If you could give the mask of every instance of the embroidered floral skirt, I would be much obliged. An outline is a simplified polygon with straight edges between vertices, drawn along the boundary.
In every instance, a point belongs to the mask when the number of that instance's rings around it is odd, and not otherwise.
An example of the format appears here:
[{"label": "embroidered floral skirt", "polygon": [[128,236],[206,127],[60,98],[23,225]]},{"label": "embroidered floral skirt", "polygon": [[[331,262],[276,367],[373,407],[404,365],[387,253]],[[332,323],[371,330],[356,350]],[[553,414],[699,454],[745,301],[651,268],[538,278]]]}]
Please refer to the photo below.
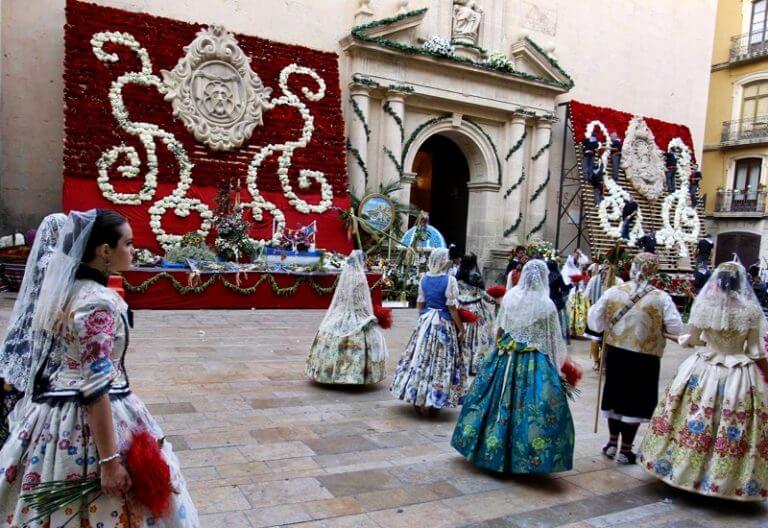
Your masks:
[{"label": "embroidered floral skirt", "polygon": [[[45,403],[31,404],[14,428],[8,441],[0,452],[0,526],[27,526],[27,522],[37,514],[20,498],[20,494],[31,490],[35,484],[55,480],[98,476],[98,456],[93,436],[89,434],[84,407],[75,401],[68,400],[56,405]],[[170,443],[166,439],[162,452],[170,468],[174,493],[169,514],[166,518],[156,519],[142,506],[130,498],[124,500],[102,494],[82,512],[80,504],[67,506],[50,517],[50,528],[61,526],[73,515],[77,516],[68,526],[114,528],[174,527],[195,528],[200,526],[196,511],[179,468],[179,463]],[[111,402],[115,432],[119,451],[126,453],[133,430],[146,430],[158,438],[164,437],[162,432],[141,401],[133,394]]]},{"label": "embroidered floral skirt", "polygon": [[497,348],[492,351],[477,376],[466,398],[451,441],[452,446],[476,466],[493,471],[507,473],[555,473],[572,469],[574,445],[574,426],[567,400],[557,369],[545,355],[523,343],[518,343],[504,335]]},{"label": "embroidered floral skirt", "polygon": [[328,384],[354,384],[359,385],[379,383],[386,377],[386,362],[387,354],[385,342],[379,327],[374,324],[356,334],[345,337],[340,337],[319,331],[316,335],[311,347],[306,363],[305,372],[308,377],[316,382]]},{"label": "embroidered floral skirt", "polygon": [[475,375],[479,371],[486,356],[492,350],[494,338],[494,322],[495,316],[493,312],[493,308],[480,299],[479,301],[465,304],[461,303],[460,307],[469,311],[479,317],[478,321],[471,323],[464,323],[465,332],[461,344],[461,349],[464,356],[464,361],[468,368],[471,375]]},{"label": "embroidered floral skirt", "polygon": [[664,398],[657,406],[641,448],[641,461],[648,472],[670,485],[704,495],[743,501],[765,500],[768,495],[768,388],[757,366],[752,363],[730,367],[709,362],[695,354],[681,365]]},{"label": "embroidered floral skirt", "polygon": [[389,390],[399,399],[418,406],[435,408],[454,407],[461,405],[466,389],[468,369],[458,343],[457,333],[453,322],[441,317],[439,311],[431,310],[420,316],[416,327],[399,361]]},{"label": "embroidered floral skirt", "polygon": [[585,296],[581,292],[577,292],[570,296],[567,302],[567,308],[569,316],[570,332],[571,336],[583,336],[587,327],[588,302]]}]

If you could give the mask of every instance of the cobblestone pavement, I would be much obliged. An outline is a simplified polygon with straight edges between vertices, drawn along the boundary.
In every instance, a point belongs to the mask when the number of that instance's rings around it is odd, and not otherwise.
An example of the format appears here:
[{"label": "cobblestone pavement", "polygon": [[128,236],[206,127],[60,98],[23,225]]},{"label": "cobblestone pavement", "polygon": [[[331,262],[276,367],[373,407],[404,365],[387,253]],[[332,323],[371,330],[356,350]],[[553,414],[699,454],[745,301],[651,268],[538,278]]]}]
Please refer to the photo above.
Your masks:
[{"label": "cobblestone pavement", "polygon": [[[576,428],[575,470],[547,477],[501,477],[475,469],[451,449],[449,442],[458,411],[446,410],[433,420],[418,416],[411,407],[390,397],[386,382],[371,388],[349,389],[327,388],[306,382],[302,364],[323,311],[268,311],[138,311],[127,362],[132,385],[169,436],[178,455],[205,528],[252,528],[279,526],[344,528],[451,527],[520,528],[524,527],[629,528],[768,527],[768,506],[708,500],[666,487],[635,466],[620,466],[598,455],[607,433],[602,422],[600,434],[592,434],[597,376],[591,370],[585,341],[575,341],[570,352],[585,370],[581,396],[572,407]],[[395,325],[386,334],[390,351],[390,373],[416,321],[415,310],[395,311]],[[665,383],[688,353],[675,345],[669,348],[662,367]],[[13,302],[7,296],[0,304],[3,328]]]}]

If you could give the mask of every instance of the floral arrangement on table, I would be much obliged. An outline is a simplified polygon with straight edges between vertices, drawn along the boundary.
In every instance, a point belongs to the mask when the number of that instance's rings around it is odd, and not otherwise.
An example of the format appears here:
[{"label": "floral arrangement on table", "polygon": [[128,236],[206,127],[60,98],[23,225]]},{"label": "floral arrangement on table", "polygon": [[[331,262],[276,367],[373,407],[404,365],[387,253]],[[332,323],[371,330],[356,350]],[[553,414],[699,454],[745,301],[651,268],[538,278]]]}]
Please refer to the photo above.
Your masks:
[{"label": "floral arrangement on table", "polygon": [[651,282],[652,285],[666,292],[670,295],[676,297],[684,297],[692,300],[695,296],[695,284],[693,276],[689,275],[678,275],[672,276],[665,273],[659,273]]},{"label": "floral arrangement on table", "polygon": [[187,260],[203,261],[216,261],[216,256],[205,242],[205,238],[195,231],[184,235],[178,243],[171,246],[166,250],[164,260],[170,263],[182,263],[186,264]]},{"label": "floral arrangement on table", "polygon": [[542,239],[534,236],[525,246],[525,253],[530,258],[538,258],[551,259],[556,257],[556,253],[551,242]]},{"label": "floral arrangement on table", "polygon": [[136,266],[142,267],[159,266],[162,262],[162,257],[156,255],[151,251],[144,248],[140,248],[135,251],[133,263]]},{"label": "floral arrangement on table", "polygon": [[[258,255],[258,247],[251,239],[248,234],[251,226],[243,217],[243,209],[239,202],[240,183],[238,178],[236,188],[229,182],[219,190],[216,201],[217,205],[216,214],[214,218],[214,228],[216,233],[215,246],[217,254],[222,260],[238,262],[242,260],[251,260]],[[235,200],[231,200],[233,191],[237,193]]]}]

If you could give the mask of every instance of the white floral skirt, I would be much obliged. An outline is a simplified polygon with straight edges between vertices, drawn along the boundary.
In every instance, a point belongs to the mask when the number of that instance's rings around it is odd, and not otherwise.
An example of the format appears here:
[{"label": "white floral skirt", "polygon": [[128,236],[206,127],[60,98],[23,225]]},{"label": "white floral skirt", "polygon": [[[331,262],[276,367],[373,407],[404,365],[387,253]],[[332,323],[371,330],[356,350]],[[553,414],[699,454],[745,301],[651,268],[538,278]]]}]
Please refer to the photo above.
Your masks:
[{"label": "white floral skirt", "polygon": [[460,302],[460,307],[469,311],[479,317],[478,321],[471,323],[464,323],[465,332],[461,344],[461,349],[464,356],[464,361],[468,368],[471,375],[475,375],[480,369],[488,353],[493,349],[494,343],[494,316],[492,308],[485,302],[481,301],[464,304]]},{"label": "white floral skirt", "polygon": [[420,316],[416,329],[397,365],[390,390],[396,398],[418,406],[436,408],[461,406],[466,391],[468,369],[458,343],[457,334],[453,321],[441,318],[439,311],[431,310]]},{"label": "white floral skirt", "polygon": [[[56,405],[44,403],[30,405],[15,427],[0,454],[0,526],[24,527],[37,514],[20,498],[20,494],[32,490],[35,484],[49,481],[98,476],[98,453],[87,423],[85,407],[74,401],[64,401]],[[97,500],[83,508],[81,504],[70,505],[50,517],[50,527],[62,526],[71,516],[77,515],[68,526],[98,528],[193,528],[200,527],[198,517],[180,470],[179,463],[167,439],[162,448],[163,455],[170,468],[174,493],[169,514],[163,519],[153,518],[149,511],[129,496],[124,500],[102,494]],[[163,433],[139,398],[132,394],[111,402],[116,437],[119,451],[126,453],[133,431],[146,430],[157,438],[163,438]]]},{"label": "white floral skirt", "polygon": [[768,498],[768,388],[757,366],[752,361],[730,367],[709,362],[695,353],[681,365],[665,396],[658,404],[641,448],[641,460],[645,470],[670,485],[704,495],[743,501],[759,501]]},{"label": "white floral skirt", "polygon": [[379,383],[386,377],[386,362],[387,354],[386,345],[380,328],[374,323],[365,329],[350,336],[340,337],[324,332],[318,331],[312,344],[305,366],[305,373],[311,379],[319,383],[332,384],[354,384],[359,385]]}]

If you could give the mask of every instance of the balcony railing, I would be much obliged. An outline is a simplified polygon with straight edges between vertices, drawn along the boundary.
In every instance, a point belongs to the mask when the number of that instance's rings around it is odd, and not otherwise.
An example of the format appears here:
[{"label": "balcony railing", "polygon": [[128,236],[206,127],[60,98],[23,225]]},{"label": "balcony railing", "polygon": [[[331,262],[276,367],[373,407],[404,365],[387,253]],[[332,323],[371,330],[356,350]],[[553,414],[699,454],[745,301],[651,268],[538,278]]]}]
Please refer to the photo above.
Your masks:
[{"label": "balcony railing", "polygon": [[768,115],[757,117],[723,122],[721,138],[721,143],[725,145],[731,144],[754,143],[768,142]]},{"label": "balcony railing", "polygon": [[731,43],[729,55],[729,62],[736,62],[760,58],[764,56],[768,56],[768,35],[761,33],[747,33],[731,37]]},{"label": "balcony railing", "polygon": [[722,189],[717,191],[715,208],[715,212],[722,213],[765,213],[765,205],[766,191],[761,190],[757,191],[729,190]]}]

